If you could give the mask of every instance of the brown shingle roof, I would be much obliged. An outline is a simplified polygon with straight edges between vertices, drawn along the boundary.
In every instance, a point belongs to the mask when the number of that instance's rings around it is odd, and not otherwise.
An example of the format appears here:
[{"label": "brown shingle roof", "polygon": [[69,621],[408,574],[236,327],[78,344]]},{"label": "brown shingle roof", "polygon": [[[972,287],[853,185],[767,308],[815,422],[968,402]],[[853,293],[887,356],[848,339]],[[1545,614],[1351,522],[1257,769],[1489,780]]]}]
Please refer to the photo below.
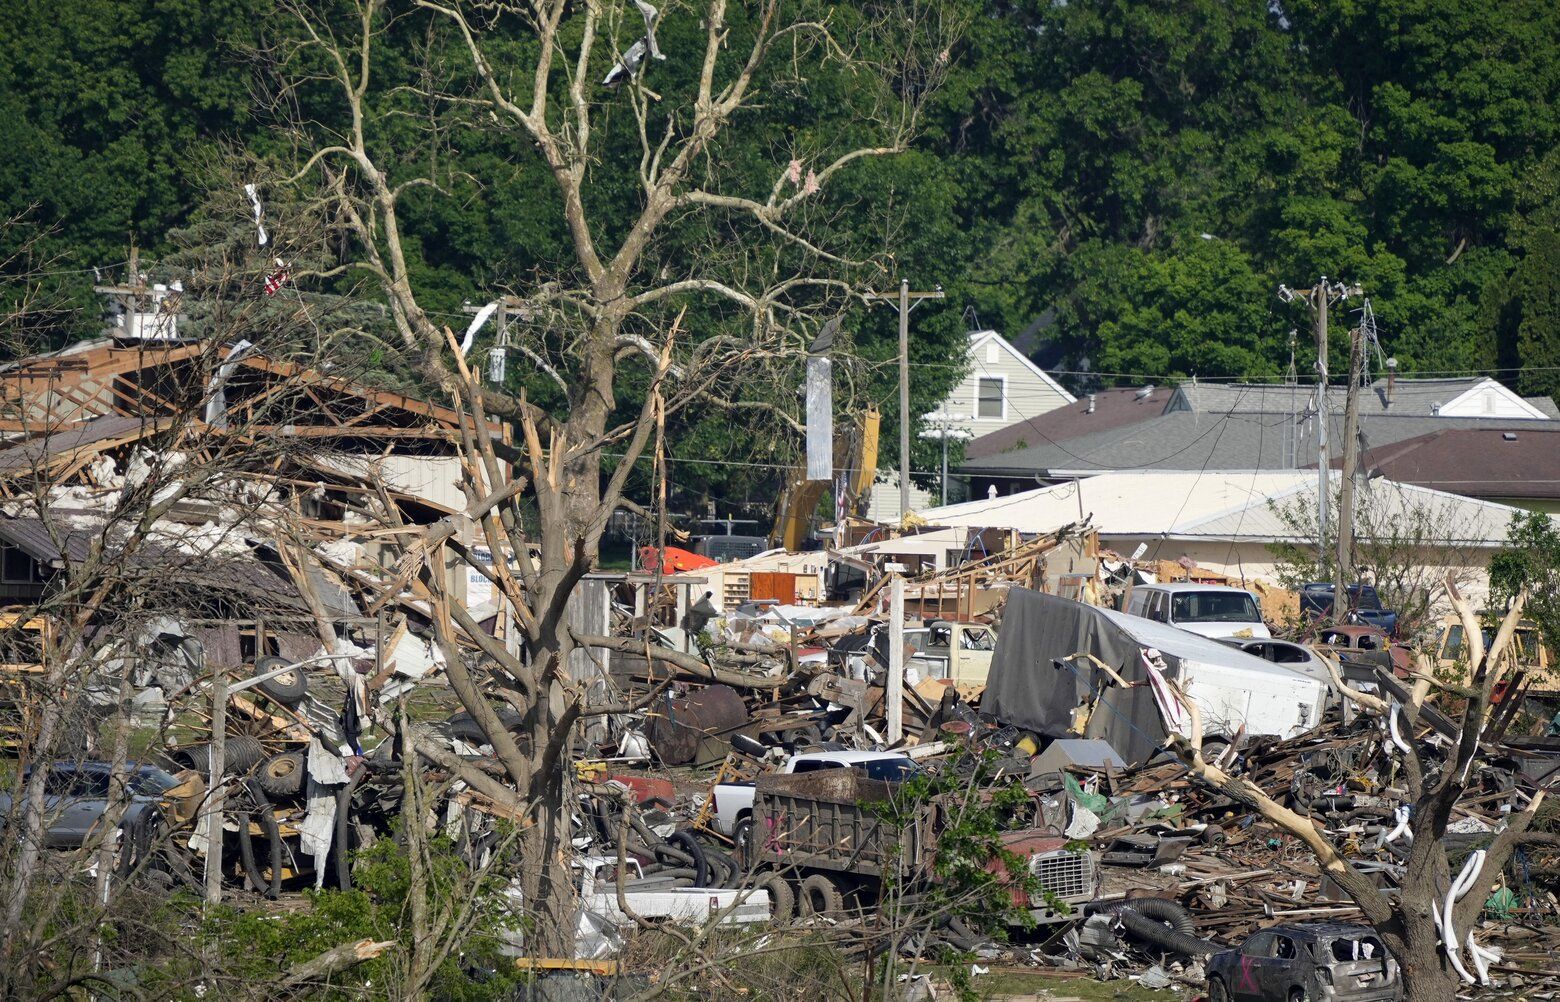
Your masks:
[{"label": "brown shingle roof", "polygon": [[964,450],[967,459],[989,457],[1017,448],[1061,441],[1093,433],[1123,427],[1160,416],[1174,392],[1174,387],[1157,387],[1147,396],[1140,399],[1141,386],[1099,390],[1094,395],[1094,413],[1089,413],[1090,395],[1084,395],[1076,401],[1032,418],[989,433],[971,441]]},{"label": "brown shingle roof", "polygon": [[1502,428],[1450,429],[1430,433],[1369,450],[1361,459],[1361,470],[1379,470],[1389,479],[1468,496],[1487,498],[1560,498],[1560,429],[1526,427],[1526,422],[1511,422]]}]

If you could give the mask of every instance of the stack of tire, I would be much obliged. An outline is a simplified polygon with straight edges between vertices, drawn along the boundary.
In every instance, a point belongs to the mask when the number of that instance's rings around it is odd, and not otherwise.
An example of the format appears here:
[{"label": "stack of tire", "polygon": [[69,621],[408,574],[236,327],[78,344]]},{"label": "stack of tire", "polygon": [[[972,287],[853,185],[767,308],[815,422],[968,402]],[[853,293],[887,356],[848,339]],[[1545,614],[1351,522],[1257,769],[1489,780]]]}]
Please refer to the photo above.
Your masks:
[{"label": "stack of tire", "polygon": [[[238,850],[247,881],[252,889],[274,899],[279,893],[286,855],[275,815],[276,804],[297,801],[304,793],[307,776],[307,753],[302,748],[275,753],[269,752],[259,739],[249,734],[228,734],[224,743],[224,772],[240,778],[239,787],[228,808],[237,815]],[[254,675],[278,674],[255,683],[255,689],[271,701],[290,709],[298,707],[308,693],[308,676],[285,658],[263,657],[256,661]],[[210,746],[200,745],[183,748],[176,756],[191,769],[210,775]],[[347,870],[345,853],[334,852],[337,883],[343,885]],[[345,805],[338,802],[338,835],[341,831]],[[250,828],[253,824],[261,829],[258,840]]]}]

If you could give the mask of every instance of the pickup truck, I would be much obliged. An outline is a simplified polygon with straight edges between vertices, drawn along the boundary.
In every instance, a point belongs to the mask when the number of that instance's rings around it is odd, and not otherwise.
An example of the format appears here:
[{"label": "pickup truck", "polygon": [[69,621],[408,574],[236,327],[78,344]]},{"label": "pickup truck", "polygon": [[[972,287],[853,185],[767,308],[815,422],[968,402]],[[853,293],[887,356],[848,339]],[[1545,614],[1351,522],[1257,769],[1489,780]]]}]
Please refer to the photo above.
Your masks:
[{"label": "pickup truck", "polygon": [[[1389,637],[1396,636],[1399,616],[1396,611],[1385,609],[1374,587],[1367,584],[1352,584],[1345,586],[1348,606],[1346,621],[1376,627]],[[1304,617],[1312,620],[1333,618],[1334,584],[1322,582],[1313,582],[1302,586],[1299,593],[1301,612]]]},{"label": "pickup truck", "polygon": [[[757,883],[774,886],[775,877],[797,882],[796,899],[803,916],[839,914],[847,898],[870,908],[887,885],[898,888],[907,900],[924,892],[933,881],[943,806],[935,800],[918,805],[906,823],[894,825],[871,806],[893,796],[894,784],[873,779],[856,769],[836,769],[805,774],[773,774],[759,777],[751,840],[741,856]],[[1018,857],[1040,885],[1042,893],[1030,896],[1021,885],[1009,884],[1013,906],[1026,910],[1037,924],[1067,920],[1070,908],[1095,899],[1100,878],[1092,854],[1069,848],[1067,839],[1039,829],[1025,828],[1002,834],[1003,847]],[[1000,857],[986,862],[986,869],[1001,878],[1007,873]],[[773,905],[777,916],[789,905],[782,900]]]},{"label": "pickup truck", "polygon": [[[918,768],[909,757],[897,752],[837,751],[802,753],[791,756],[778,771],[780,775],[803,774],[822,770],[851,769],[873,779],[895,782],[914,774]],[[755,785],[751,782],[716,783],[711,793],[713,801],[713,826],[723,834],[733,838],[740,855],[751,829],[755,798]]]},{"label": "pickup truck", "polygon": [[985,687],[996,645],[996,634],[992,627],[986,625],[935,620],[920,628],[907,628],[904,632],[906,645],[911,649],[906,658],[907,666],[917,669],[924,678],[947,680],[967,696],[976,695]]},{"label": "pickup truck", "polygon": [[[630,857],[625,863],[627,875],[622,898],[634,915],[681,925],[697,926],[715,920],[720,926],[769,922],[771,915],[771,898],[764,888],[725,889],[680,887],[643,877],[639,863]],[[622,932],[636,923],[620,905],[616,884],[617,862],[616,856],[579,856],[572,863],[579,903],[576,919],[576,949],[584,957],[612,956],[622,945]],[[525,956],[523,931],[517,925],[502,932],[506,953]],[[517,917],[524,914],[518,879],[505,892],[509,907]]]}]

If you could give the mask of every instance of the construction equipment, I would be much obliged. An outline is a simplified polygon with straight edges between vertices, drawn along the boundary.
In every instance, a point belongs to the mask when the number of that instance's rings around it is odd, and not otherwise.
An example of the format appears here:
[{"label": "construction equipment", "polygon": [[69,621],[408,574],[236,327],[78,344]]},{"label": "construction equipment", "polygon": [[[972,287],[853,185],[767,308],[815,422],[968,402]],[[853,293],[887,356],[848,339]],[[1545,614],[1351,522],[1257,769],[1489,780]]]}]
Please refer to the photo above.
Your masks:
[{"label": "construction equipment", "polygon": [[[837,506],[848,513],[871,487],[876,471],[881,414],[877,407],[869,403],[854,422],[847,423],[834,442],[836,468],[846,472],[844,504]],[[792,471],[777,506],[777,516],[770,538],[772,544],[793,551],[801,550],[811,527],[811,519],[824,495],[834,486],[826,480],[807,480],[805,464]]]}]

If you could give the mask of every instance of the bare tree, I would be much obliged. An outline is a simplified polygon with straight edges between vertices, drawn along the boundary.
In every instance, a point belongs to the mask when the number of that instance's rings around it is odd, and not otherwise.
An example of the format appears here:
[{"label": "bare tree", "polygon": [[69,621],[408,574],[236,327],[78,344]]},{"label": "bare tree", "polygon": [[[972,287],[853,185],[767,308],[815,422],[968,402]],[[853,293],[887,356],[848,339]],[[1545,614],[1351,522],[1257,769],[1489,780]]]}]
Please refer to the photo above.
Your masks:
[{"label": "bare tree", "polygon": [[[854,208],[828,202],[828,191],[851,166],[904,150],[918,127],[922,106],[942,78],[956,25],[938,4],[869,6],[857,11],[853,38],[837,38],[823,8],[756,0],[733,12],[726,0],[671,6],[655,16],[616,0],[486,3],[416,0],[429,42],[427,61],[412,83],[380,79],[379,49],[395,18],[376,0],[342,4],[293,1],[291,36],[267,54],[277,68],[279,107],[328,87],[345,128],[333,131],[298,116],[291,132],[300,160],[284,182],[321,182],[354,244],[351,263],[379,281],[403,343],[425,378],[470,412],[463,445],[467,511],[410,546],[404,568],[418,578],[431,608],[453,690],[491,739],[512,790],[490,779],[477,789],[522,806],[530,822],[522,833],[523,896],[537,911],[542,951],[564,952],[570,935],[565,765],[575,722],[593,708],[567,667],[573,650],[607,640],[572,634],[564,612],[641,457],[661,454],[666,417],[702,400],[738,410],[753,403],[742,386],[756,366],[801,356],[820,318],[881,269],[882,257],[827,245],[831,222]],[[546,322],[519,348],[563,402],[549,410],[481,382],[466,368],[458,344],[427,303],[405,221],[417,198],[441,191],[454,174],[447,156],[398,157],[385,125],[413,120],[395,109],[397,95],[414,101],[429,149],[443,149],[452,124],[521,140],[545,167],[568,246],[570,260],[523,291],[525,303]],[[844,67],[875,102],[849,129],[812,139],[775,165],[761,191],[730,190],[722,142],[760,121],[761,96],[830,64]],[[450,593],[441,569],[447,552],[490,579],[523,640],[518,652],[491,638]],[[699,51],[672,54],[690,69],[658,93],[651,86],[662,65],[655,33],[677,21],[700,28]],[[593,191],[604,178],[635,178],[635,207],[616,216]],[[638,139],[628,149],[606,142],[604,120],[626,105]],[[490,568],[473,557],[469,523],[496,557]],[[482,664],[469,667],[459,654],[461,638],[482,650]],[[520,720],[507,729],[490,699],[502,699]],[[635,401],[623,399],[629,373],[642,389]],[[517,424],[513,446],[502,427],[507,420]],[[698,331],[672,318],[695,314]]]},{"label": "bare tree", "polygon": [[[1353,579],[1374,585],[1384,605],[1399,612],[1401,635],[1412,636],[1428,623],[1429,617],[1448,603],[1447,574],[1454,585],[1467,590],[1474,582],[1480,560],[1475,546],[1465,537],[1452,506],[1463,503],[1463,499],[1404,489],[1402,485],[1373,481],[1355,495],[1355,549],[1352,565]],[[1313,496],[1304,494],[1288,499],[1275,499],[1271,506],[1291,535],[1303,541],[1275,543],[1268,548],[1277,556],[1279,577],[1286,587],[1297,588],[1308,582],[1330,581],[1336,556],[1331,548],[1319,555],[1317,546],[1318,526]],[[1330,519],[1336,520],[1338,498],[1335,493],[1328,498],[1333,510]]]},{"label": "bare tree", "polygon": [[[1481,757],[1487,755],[1493,695],[1510,674],[1512,661],[1501,657],[1521,618],[1523,599],[1519,596],[1487,649],[1474,614],[1449,579],[1447,588],[1472,644],[1468,687],[1446,687],[1434,681],[1429,662],[1422,654],[1410,701],[1402,704],[1350,688],[1333,664],[1334,683],[1344,696],[1381,720],[1389,735],[1382,745],[1406,787],[1406,813],[1400,814],[1397,835],[1411,840],[1395,894],[1385,890],[1351,860],[1341,841],[1310,817],[1280,803],[1251,780],[1203,757],[1201,716],[1193,700],[1182,698],[1187,724],[1170,739],[1193,775],[1259,814],[1265,821],[1301,840],[1314,853],[1323,872],[1349,894],[1401,964],[1408,998],[1416,1002],[1450,1002],[1463,982],[1486,981],[1492,954],[1474,940],[1473,928],[1490,888],[1519,846],[1556,843],[1555,836],[1530,830],[1545,795],[1538,790],[1521,810],[1513,810],[1489,845],[1472,853],[1459,872],[1452,871],[1446,834],[1452,813],[1473,780]],[[1463,705],[1455,738],[1439,745],[1422,733],[1421,713],[1433,685]]]}]

